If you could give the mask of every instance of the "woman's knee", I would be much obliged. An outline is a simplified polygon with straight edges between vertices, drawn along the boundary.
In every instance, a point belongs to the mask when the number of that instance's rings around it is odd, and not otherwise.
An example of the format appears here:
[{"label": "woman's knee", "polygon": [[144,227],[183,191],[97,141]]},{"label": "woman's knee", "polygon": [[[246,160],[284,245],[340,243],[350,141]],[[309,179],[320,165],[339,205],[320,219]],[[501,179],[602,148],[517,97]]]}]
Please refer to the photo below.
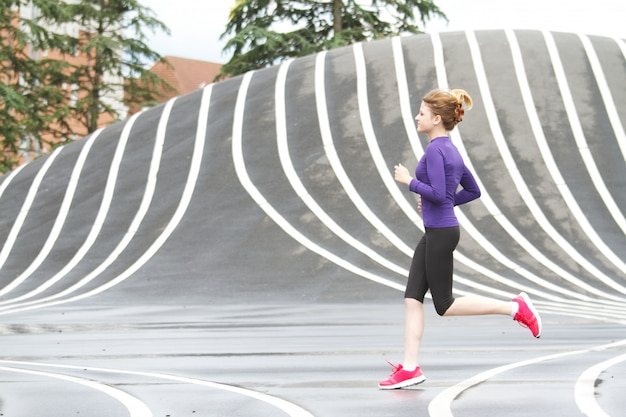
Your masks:
[{"label": "woman's knee", "polygon": [[423,306],[423,302],[418,299],[411,297],[405,297],[405,306],[408,310],[409,309],[419,308]]}]

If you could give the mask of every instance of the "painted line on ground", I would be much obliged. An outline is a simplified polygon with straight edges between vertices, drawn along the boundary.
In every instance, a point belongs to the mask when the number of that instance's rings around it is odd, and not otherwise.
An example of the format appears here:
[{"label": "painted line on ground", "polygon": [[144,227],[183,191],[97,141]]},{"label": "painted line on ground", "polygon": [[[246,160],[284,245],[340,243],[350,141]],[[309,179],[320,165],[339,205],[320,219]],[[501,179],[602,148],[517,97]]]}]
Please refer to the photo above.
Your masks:
[{"label": "painted line on ground", "polygon": [[[29,189],[25,200],[22,205],[16,220],[15,220],[0,252],[0,270],[4,267],[6,261],[10,253],[13,249],[14,245],[27,217],[37,195],[39,188],[49,169],[58,155],[62,150],[61,146],[51,154],[46,159],[43,165],[38,171],[36,176]],[[0,290],[0,296],[9,292],[19,284],[13,281]]]},{"label": "painted line on ground", "polygon": [[[542,210],[523,178],[507,144],[502,131],[492,97],[482,59],[480,47],[473,31],[466,31],[466,35],[470,48],[471,55],[492,134],[501,156],[517,190],[538,224],[557,245],[573,260],[587,270],[599,280],[619,291],[626,294],[626,288],[618,285],[610,278],[604,274],[588,261],[556,230]],[[533,131],[538,139],[538,145],[543,135],[525,74],[519,58],[521,54],[516,46],[514,35],[509,38],[513,55],[514,66],[518,78],[518,82]],[[588,292],[609,300],[623,302],[623,298],[608,293],[598,289],[561,268],[554,268],[553,262],[547,262],[547,257],[529,243],[522,246],[536,259],[548,266],[569,282]],[[557,187],[561,188],[561,179],[553,177]],[[546,150],[541,153],[547,157]],[[521,239],[521,235],[515,235]],[[512,34],[509,30],[507,34]]]},{"label": "painted line on ground", "polygon": [[607,413],[602,410],[597,401],[596,388],[597,382],[600,378],[600,374],[610,367],[626,361],[626,354],[622,354],[611,359],[599,363],[583,372],[577,381],[575,387],[575,396],[576,402],[580,410],[589,417],[610,417]]},{"label": "painted line on ground", "polygon": [[536,364],[538,363],[570,356],[599,351],[625,346],[626,340],[622,341],[598,346],[585,349],[558,353],[517,362],[491,369],[476,375],[444,390],[440,393],[429,403],[428,410],[430,417],[454,417],[451,409],[451,405],[453,401],[466,391],[490,378],[513,369]]},{"label": "painted line on ground", "polygon": [[[119,374],[137,376],[160,379],[201,386],[226,391],[245,396],[264,402],[281,410],[291,417],[313,417],[313,415],[304,409],[295,404],[274,396],[249,389],[231,385],[194,378],[157,373],[94,367],[43,363],[19,361],[0,360],[0,363],[19,366],[42,367],[47,367],[61,369],[75,370],[83,372],[94,372]],[[131,417],[140,417],[139,415],[135,416],[131,414]]]},{"label": "painted line on ground", "polygon": [[[111,386],[88,379],[54,373],[45,372],[26,369],[20,369],[12,367],[0,367],[0,371],[18,373],[52,378],[85,386],[92,389],[99,391],[111,397],[121,403],[128,410],[130,417],[153,417],[152,413],[145,403],[125,392]],[[11,362],[17,364],[21,364],[18,362]],[[7,361],[0,361],[6,364]],[[21,406],[27,408],[27,406]]]},{"label": "painted line on ground", "polygon": [[[30,302],[17,305],[12,305],[6,308],[20,308],[30,305],[38,304],[58,299],[71,294],[75,292],[95,279],[111,265],[121,254],[131,241],[144,218],[152,201],[156,186],[156,178],[160,166],[162,150],[165,137],[166,128],[170,113],[176,98],[173,98],[167,102],[160,117],[148,175],[146,181],[146,186],[140,206],[126,232],[118,244],[98,266],[78,281],[64,290],[49,296]],[[32,296],[40,293],[58,281],[62,276],[56,276],[52,279],[47,281],[25,296]]]},{"label": "painted line on ground", "polygon": [[[588,146],[567,78],[565,68],[561,60],[555,40],[551,33],[547,31],[542,31],[553,67],[560,92],[575,142],[585,166],[600,198],[604,203],[617,225],[626,233],[626,221],[621,211],[617,206],[606,186],[598,169]],[[546,166],[555,180],[564,199],[578,223],[585,233],[602,254],[621,271],[626,271],[626,264],[604,242],[598,235],[594,227],[590,224],[581,208],[569,189],[557,165],[550,152],[547,140],[542,130],[535,129],[535,137],[540,147]],[[539,118],[536,112],[532,115],[537,119],[536,124],[540,127]],[[521,67],[519,77],[526,77]],[[624,289],[616,289],[622,293],[626,293]],[[588,56],[591,52],[585,48]]]},{"label": "painted line on ground", "polygon": [[276,136],[279,159],[286,178],[298,196],[312,213],[333,233],[353,248],[362,253],[375,262],[392,271],[402,276],[408,275],[408,270],[388,260],[350,234],[337,223],[318,203],[311,195],[301,181],[297,172],[292,163],[289,152],[286,112],[286,105],[285,94],[286,82],[289,66],[294,61],[289,60],[280,65],[275,85],[275,106]]},{"label": "painted line on ground", "polygon": [[[2,290],[9,290],[18,286],[23,282],[38,269],[47,257],[53,248],[55,243],[59,236],[68,216],[79,181],[81,172],[86,162],[89,153],[95,141],[103,130],[101,128],[84,140],[84,145],[81,150],[70,177],[66,191],[58,213],[53,226],[42,248],[39,253],[27,268],[16,278],[11,283],[11,288],[6,287]],[[12,303],[32,297],[47,288],[45,283],[38,288],[20,296],[0,302],[1,305]]]},{"label": "painted line on ground", "polygon": [[136,261],[119,275],[105,283],[87,292],[62,300],[51,301],[7,311],[0,312],[0,315],[56,305],[77,301],[99,294],[119,284],[131,276],[153,257],[155,253],[159,250],[175,230],[182,219],[190,203],[197,181],[204,152],[211,95],[213,84],[203,87],[201,103],[199,110],[198,123],[190,167],[187,179],[178,205],[172,217],[161,233],[156,239]]},{"label": "painted line on ground", "polygon": [[397,290],[404,291],[404,286],[360,268],[320,246],[305,236],[286,220],[265,198],[252,181],[247,173],[245,161],[243,154],[243,129],[245,110],[245,103],[248,89],[254,72],[248,72],[244,76],[237,95],[233,124],[232,143],[232,156],[236,174],[242,186],[257,204],[279,227],[300,244],[317,254],[345,269],[359,276]]},{"label": "painted line on ground", "polygon": [[[98,212],[86,239],[70,261],[65,264],[63,268],[43,284],[49,286],[57,282],[73,269],[86,255],[89,250],[95,242],[101,230],[108,213],[113,195],[119,172],[119,168],[132,127],[139,114],[139,112],[126,121],[116,148],[107,178],[107,180]],[[7,307],[0,308],[0,309],[1,311]]]}]

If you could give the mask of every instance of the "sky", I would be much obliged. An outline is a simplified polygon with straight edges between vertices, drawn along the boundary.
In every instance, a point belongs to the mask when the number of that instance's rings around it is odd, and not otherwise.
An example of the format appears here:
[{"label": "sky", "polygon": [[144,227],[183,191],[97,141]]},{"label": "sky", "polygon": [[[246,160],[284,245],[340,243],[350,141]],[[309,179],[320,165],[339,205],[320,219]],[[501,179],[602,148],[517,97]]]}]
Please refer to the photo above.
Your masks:
[{"label": "sky", "polygon": [[[620,0],[434,0],[435,4],[447,15],[449,22],[440,19],[428,21],[424,29],[428,32],[437,32],[490,29],[543,29],[560,32],[571,32],[605,36],[626,39],[626,25],[624,21],[626,14],[626,1]],[[221,53],[226,40],[219,40],[228,22],[229,10],[235,4],[235,0],[142,0],[141,4],[154,12],[156,17],[170,29],[171,35],[160,32],[147,34],[149,47],[160,54],[220,63],[228,62],[230,55]]]}]

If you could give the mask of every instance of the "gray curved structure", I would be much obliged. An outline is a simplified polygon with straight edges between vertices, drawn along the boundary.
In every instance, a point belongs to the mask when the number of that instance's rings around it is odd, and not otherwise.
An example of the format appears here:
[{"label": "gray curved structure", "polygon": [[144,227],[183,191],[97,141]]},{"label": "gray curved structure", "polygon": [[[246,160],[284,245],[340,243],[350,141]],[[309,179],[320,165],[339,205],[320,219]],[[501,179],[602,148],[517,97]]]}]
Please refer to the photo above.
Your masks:
[{"label": "gray curved structure", "polygon": [[[623,407],[614,382],[602,386],[604,400],[598,403],[585,380],[596,381],[595,370],[624,369],[623,345],[626,291],[626,44],[622,39],[533,31],[481,31],[395,38],[351,46],[292,61],[215,84],[146,111],[74,143],[2,177],[0,187],[0,319],[13,346],[2,369],[12,378],[54,378],[113,397],[103,415],[117,407],[132,414],[167,412],[170,405],[123,388],[127,378],[154,379],[193,386],[175,393],[188,400],[202,386],[215,396],[211,405],[198,405],[197,415],[216,415],[216,407],[236,415],[276,415],[276,406],[289,415],[335,416],[349,408],[362,416],[379,415],[382,409],[419,406],[431,416],[449,415],[447,401],[475,385],[458,388],[457,383],[483,371],[482,367],[452,357],[457,373],[448,373],[436,352],[456,346],[446,332],[454,329],[470,350],[478,332],[489,347],[473,347],[493,379],[503,372],[485,351],[507,352],[532,364],[552,361],[570,385],[577,381],[576,394],[538,402],[530,412],[509,399],[499,405],[508,415],[555,415],[551,409],[617,415]],[[403,391],[400,405],[385,394],[367,395],[386,371],[367,355],[401,355],[402,292],[412,251],[422,231],[415,197],[392,181],[393,164],[415,165],[427,143],[416,135],[413,118],[425,93],[437,86],[467,89],[476,104],[452,135],[481,184],[483,198],[458,210],[463,232],[456,259],[456,293],[508,298],[526,290],[545,316],[546,336],[533,345],[498,318],[429,321],[432,344],[424,348],[432,370],[446,375],[433,389]],[[154,348],[153,357],[180,356],[177,365],[146,361],[138,368],[103,354],[19,350],[26,333],[52,345],[54,331],[65,329],[72,341],[122,340],[119,355],[136,359]],[[276,370],[277,362],[265,368],[248,359],[287,352],[307,363],[314,356],[342,350],[361,370],[342,369],[337,363],[325,370],[334,380],[316,384]],[[235,357],[266,379],[232,374],[220,367],[220,357]],[[472,401],[491,397],[492,392],[478,387],[456,405],[482,416],[489,403],[475,409]],[[315,402],[328,386],[359,388],[354,397]],[[7,389],[0,399],[7,408],[21,399],[16,390]],[[542,349],[578,356],[575,363],[546,356]],[[73,366],[95,366],[86,380],[74,374]],[[173,342],[172,334],[189,331],[182,346]],[[193,369],[216,360],[208,376]],[[568,375],[581,356],[590,365]],[[540,387],[557,374],[539,371]],[[513,346],[493,336],[513,332]],[[240,409],[242,396],[255,403],[248,412]],[[318,337],[309,339],[297,330],[300,325]],[[193,345],[199,334],[211,341]],[[515,388],[528,393],[527,380]],[[355,348],[349,334],[362,340]],[[57,415],[74,410],[66,404]],[[296,343],[304,336],[309,348]],[[591,350],[606,355],[589,358]]]}]

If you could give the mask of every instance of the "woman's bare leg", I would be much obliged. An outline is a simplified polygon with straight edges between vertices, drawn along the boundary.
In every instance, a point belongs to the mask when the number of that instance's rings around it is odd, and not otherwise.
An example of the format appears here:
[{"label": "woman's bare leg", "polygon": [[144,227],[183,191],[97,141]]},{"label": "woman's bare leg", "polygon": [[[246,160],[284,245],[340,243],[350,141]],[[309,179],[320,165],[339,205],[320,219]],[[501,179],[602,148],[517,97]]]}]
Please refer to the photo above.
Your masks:
[{"label": "woman's bare leg", "polygon": [[424,329],[424,310],[423,303],[411,298],[405,298],[405,345],[403,366],[413,366],[418,365],[419,351]]},{"label": "woman's bare leg", "polygon": [[482,315],[498,314],[503,315],[511,315],[514,307],[512,302],[507,302],[479,296],[463,296],[455,299],[453,303],[445,313],[444,316],[459,316]]}]

